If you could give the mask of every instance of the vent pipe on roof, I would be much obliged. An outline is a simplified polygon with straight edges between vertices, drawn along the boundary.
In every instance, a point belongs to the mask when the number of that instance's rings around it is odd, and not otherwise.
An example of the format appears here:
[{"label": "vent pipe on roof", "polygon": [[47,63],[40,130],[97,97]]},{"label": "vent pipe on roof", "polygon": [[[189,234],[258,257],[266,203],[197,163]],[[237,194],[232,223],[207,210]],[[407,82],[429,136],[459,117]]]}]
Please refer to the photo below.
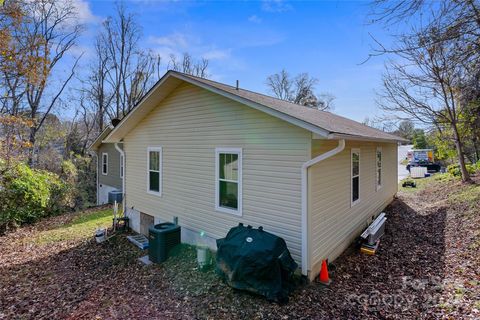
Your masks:
[{"label": "vent pipe on roof", "polygon": [[236,90],[239,90],[239,80],[236,80]]}]

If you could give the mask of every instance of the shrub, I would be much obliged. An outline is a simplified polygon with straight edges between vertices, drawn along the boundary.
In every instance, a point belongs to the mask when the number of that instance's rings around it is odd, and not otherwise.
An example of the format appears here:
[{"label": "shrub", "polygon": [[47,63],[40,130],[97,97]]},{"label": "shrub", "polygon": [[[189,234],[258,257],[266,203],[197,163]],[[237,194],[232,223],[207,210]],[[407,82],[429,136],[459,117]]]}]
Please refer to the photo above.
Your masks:
[{"label": "shrub", "polygon": [[[447,172],[453,176],[457,177],[461,176],[461,172],[460,167],[458,164],[452,164],[447,167]],[[469,164],[468,165],[467,163],[466,168],[469,174],[471,174],[475,173],[476,168],[475,165]]]},{"label": "shrub", "polygon": [[5,231],[10,228],[18,226],[25,223],[31,223],[41,218],[61,212],[67,205],[65,202],[65,194],[68,189],[66,184],[60,179],[58,175],[42,170],[31,169],[26,164],[17,164],[9,168],[0,168],[2,175],[0,179],[0,233]]},{"label": "shrub", "polygon": [[69,192],[67,196],[71,206],[77,209],[81,209],[95,204],[96,198],[96,186],[95,163],[92,163],[91,157],[78,155],[74,155],[71,160],[65,160],[62,164],[62,172],[61,177],[67,184],[69,188]]}]

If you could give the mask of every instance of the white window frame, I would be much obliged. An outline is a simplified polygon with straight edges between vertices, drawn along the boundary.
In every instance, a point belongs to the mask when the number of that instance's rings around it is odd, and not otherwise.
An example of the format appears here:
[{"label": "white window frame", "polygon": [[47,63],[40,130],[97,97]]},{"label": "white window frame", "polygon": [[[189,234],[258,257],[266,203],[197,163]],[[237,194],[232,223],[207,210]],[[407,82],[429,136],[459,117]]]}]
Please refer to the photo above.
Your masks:
[{"label": "white window frame", "polygon": [[[376,182],[375,180],[376,187],[376,191],[380,190],[382,188],[383,182],[383,152],[382,147],[378,147],[376,148],[375,159],[375,172]],[[381,155],[381,158],[380,167],[378,167],[378,158],[377,158],[379,151]],[[381,183],[379,185],[378,180],[379,176],[378,175],[378,169],[380,169],[380,179]]]},{"label": "white window frame", "polygon": [[[353,148],[351,149],[350,162],[351,163],[350,170],[350,176],[351,176],[350,180],[351,188],[350,198],[351,202],[351,207],[352,207],[360,202],[361,198],[361,185],[360,181],[361,171],[361,153],[359,148]],[[358,184],[358,197],[359,198],[354,201],[353,200],[353,178],[358,177],[353,175],[353,156],[354,152],[358,154],[359,161]]]},{"label": "white window frame", "polygon": [[[152,195],[161,196],[162,194],[163,170],[163,156],[162,147],[156,146],[151,146],[147,148],[147,165],[146,169],[147,173],[146,181],[147,189],[147,193]],[[159,152],[159,192],[150,190],[150,152],[153,152]]]},{"label": "white window frame", "polygon": [[119,167],[120,174],[120,178],[124,179],[124,157],[121,153],[120,155],[120,169]]},{"label": "white window frame", "polygon": [[[102,154],[101,171],[102,175],[108,175],[109,168],[108,161],[108,153],[104,153],[106,152],[102,153]],[[104,172],[104,164],[106,164],[106,172]],[[106,163],[104,163],[105,155],[106,157]]]},{"label": "white window frame", "polygon": [[[242,148],[230,148],[220,147],[215,149],[215,210],[219,212],[227,213],[232,214],[238,216],[242,216],[242,202],[243,198],[242,193]],[[237,210],[219,206],[220,197],[219,192],[220,191],[219,187],[220,183],[219,170],[220,166],[219,161],[220,157],[218,156],[222,153],[233,154],[238,154],[238,181],[231,181],[238,183],[238,187]]]}]

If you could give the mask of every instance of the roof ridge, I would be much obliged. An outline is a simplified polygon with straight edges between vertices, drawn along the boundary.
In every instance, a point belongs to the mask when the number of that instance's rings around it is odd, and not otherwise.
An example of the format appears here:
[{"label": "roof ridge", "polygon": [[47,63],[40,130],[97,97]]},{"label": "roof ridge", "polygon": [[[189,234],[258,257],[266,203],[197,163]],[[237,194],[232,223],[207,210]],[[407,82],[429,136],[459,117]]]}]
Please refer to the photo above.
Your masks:
[{"label": "roof ridge", "polygon": [[313,108],[286,100],[281,99],[277,97],[251,90],[239,87],[238,89],[234,86],[221,82],[209,79],[196,76],[184,73],[178,71],[170,70],[171,71],[179,74],[182,75],[196,79],[200,81],[206,81],[215,83],[220,85],[229,87],[234,90],[239,90],[249,92],[254,94],[259,95],[272,99],[291,104],[291,105],[310,109],[315,110],[322,112],[326,112],[333,113],[331,112],[317,109]]}]

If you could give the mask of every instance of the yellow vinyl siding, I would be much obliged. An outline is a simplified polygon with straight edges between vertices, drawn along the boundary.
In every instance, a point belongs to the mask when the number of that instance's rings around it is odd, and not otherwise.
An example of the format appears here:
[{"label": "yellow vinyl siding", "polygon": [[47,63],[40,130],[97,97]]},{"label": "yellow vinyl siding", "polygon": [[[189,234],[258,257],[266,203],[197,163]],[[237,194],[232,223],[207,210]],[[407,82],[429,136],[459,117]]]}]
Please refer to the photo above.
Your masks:
[{"label": "yellow vinyl siding", "polygon": [[[257,227],[261,225],[266,230],[284,238],[293,256],[300,265],[301,259],[301,165],[310,158],[311,136],[308,131],[236,102],[188,84],[182,84],[176,89],[139,123],[124,139],[126,156],[126,206],[171,222],[174,216],[179,216],[179,224],[183,227],[197,231],[201,230],[215,238],[224,237],[230,228],[241,222]],[[217,147],[242,148],[243,158],[243,217],[215,211],[215,151]],[[147,149],[150,145],[162,147],[163,154],[162,197],[147,194]]]},{"label": "yellow vinyl siding", "polygon": [[[397,145],[392,143],[358,142],[347,141],[345,148],[340,154],[319,163],[309,169],[309,225],[310,269],[313,275],[318,273],[321,260],[327,258],[331,261],[339,255],[363,229],[374,215],[378,214],[392,199],[397,191]],[[351,207],[351,148],[360,148],[360,201]],[[336,147],[337,141],[312,140],[312,158]],[[382,147],[382,187],[376,192],[376,147]]]}]

